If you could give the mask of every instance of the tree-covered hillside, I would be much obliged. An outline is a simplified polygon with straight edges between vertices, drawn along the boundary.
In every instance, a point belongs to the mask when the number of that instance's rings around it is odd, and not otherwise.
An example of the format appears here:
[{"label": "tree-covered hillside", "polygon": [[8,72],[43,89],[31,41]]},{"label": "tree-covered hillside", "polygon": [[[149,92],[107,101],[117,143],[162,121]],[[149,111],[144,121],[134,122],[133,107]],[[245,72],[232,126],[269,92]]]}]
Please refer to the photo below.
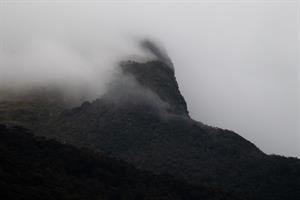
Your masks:
[{"label": "tree-covered hillside", "polygon": [[4,125],[0,125],[0,198],[10,200],[57,200],[61,199],[66,200],[94,200],[106,199],[111,200],[141,200],[145,199],[152,200],[190,200],[194,199],[213,200],[226,200],[237,199],[232,196],[216,189],[205,187],[190,185],[182,181],[179,181],[169,176],[157,175],[144,171],[136,170],[133,166],[118,160],[112,159],[86,149],[79,149],[69,145],[59,143],[53,140],[47,140],[43,138],[32,135],[29,130],[19,126]]}]

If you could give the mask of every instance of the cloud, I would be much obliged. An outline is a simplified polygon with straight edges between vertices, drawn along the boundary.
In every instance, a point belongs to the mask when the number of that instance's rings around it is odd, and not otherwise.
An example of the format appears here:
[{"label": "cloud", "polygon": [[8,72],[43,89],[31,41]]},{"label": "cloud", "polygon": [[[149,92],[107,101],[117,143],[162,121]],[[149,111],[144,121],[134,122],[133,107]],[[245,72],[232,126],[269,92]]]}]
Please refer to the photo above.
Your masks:
[{"label": "cloud", "polygon": [[140,41],[140,44],[142,48],[150,52],[154,55],[155,55],[157,59],[163,62],[173,70],[174,70],[174,68],[173,64],[166,51],[162,46],[162,45],[157,42],[153,42],[155,41],[148,39],[144,39]]}]

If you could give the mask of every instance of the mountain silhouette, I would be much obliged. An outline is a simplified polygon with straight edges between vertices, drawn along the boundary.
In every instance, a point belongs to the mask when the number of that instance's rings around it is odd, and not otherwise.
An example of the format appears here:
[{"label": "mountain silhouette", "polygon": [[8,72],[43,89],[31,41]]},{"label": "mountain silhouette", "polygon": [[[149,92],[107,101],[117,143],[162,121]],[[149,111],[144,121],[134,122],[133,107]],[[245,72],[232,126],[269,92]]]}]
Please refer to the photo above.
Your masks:
[{"label": "mountain silhouette", "polygon": [[168,62],[159,59],[142,63],[133,61],[128,61],[120,63],[120,70],[126,81],[116,81],[103,97],[90,102],[85,102],[80,106],[71,109],[67,109],[55,102],[46,99],[39,101],[38,106],[35,101],[27,102],[4,102],[0,104],[1,121],[8,123],[17,123],[34,130],[36,135],[52,138],[64,143],[68,143],[80,147],[85,147],[100,152],[104,155],[123,160],[142,170],[150,171],[156,174],[169,174],[179,179],[184,180],[191,184],[204,185],[215,188],[219,188],[238,197],[246,199],[269,200],[291,200],[300,199],[300,159],[265,154],[253,144],[232,131],[209,126],[194,120],[189,116],[186,103],[178,87],[173,66],[169,66]]}]

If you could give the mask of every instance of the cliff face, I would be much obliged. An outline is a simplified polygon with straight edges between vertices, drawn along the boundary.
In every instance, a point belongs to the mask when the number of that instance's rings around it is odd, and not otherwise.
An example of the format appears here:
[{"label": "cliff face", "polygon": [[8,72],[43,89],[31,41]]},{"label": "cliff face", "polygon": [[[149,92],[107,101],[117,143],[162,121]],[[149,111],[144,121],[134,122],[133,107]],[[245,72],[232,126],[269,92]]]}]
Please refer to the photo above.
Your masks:
[{"label": "cliff face", "polygon": [[174,70],[164,63],[159,61],[152,61],[145,63],[129,62],[125,62],[121,64],[121,69],[125,75],[132,75],[142,87],[148,88],[156,94],[158,95],[161,100],[165,102],[169,105],[168,112],[174,114],[183,115],[188,116],[188,112],[186,103],[184,99],[179,90],[179,88],[175,77]]},{"label": "cliff face", "polygon": [[[277,156],[268,156],[262,152],[253,144],[232,131],[207,126],[195,121],[189,117],[187,107],[184,99],[179,91],[174,72],[167,64],[161,61],[150,61],[145,63],[129,62],[122,63],[120,67],[124,75],[132,77],[139,86],[132,89],[143,88],[139,92],[128,90],[122,90],[122,84],[118,86],[118,90],[109,95],[112,96],[118,92],[118,101],[113,101],[105,96],[92,102],[85,102],[80,106],[73,109],[66,109],[48,117],[47,119],[35,124],[34,128],[37,134],[56,139],[60,141],[90,148],[116,158],[124,160],[141,169],[145,169],[157,173],[167,173],[195,184],[204,184],[222,189],[245,198],[264,200],[300,199],[300,163],[298,159],[285,158]],[[148,102],[131,103],[130,98],[136,98],[140,95],[155,97]],[[166,105],[158,110],[156,103]],[[146,91],[147,95],[142,94],[141,91]]]}]

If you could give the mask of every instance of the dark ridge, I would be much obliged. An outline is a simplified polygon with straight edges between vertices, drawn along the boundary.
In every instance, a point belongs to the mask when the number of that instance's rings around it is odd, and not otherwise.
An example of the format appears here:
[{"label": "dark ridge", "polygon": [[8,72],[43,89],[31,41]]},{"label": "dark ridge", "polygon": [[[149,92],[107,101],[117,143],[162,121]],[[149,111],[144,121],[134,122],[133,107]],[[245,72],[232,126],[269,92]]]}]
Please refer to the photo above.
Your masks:
[{"label": "dark ridge", "polygon": [[135,200],[157,200],[161,199],[180,200],[229,200],[238,199],[215,188],[191,185],[173,178],[167,175],[157,175],[144,171],[137,170],[133,166],[119,160],[106,157],[87,149],[79,149],[69,145],[59,143],[53,140],[49,140],[39,137],[34,137],[29,130],[18,126],[9,126],[0,124],[0,195],[1,199],[18,200],[22,199],[41,200],[66,200],[70,199],[87,200],[99,199],[116,200],[128,199]]}]

